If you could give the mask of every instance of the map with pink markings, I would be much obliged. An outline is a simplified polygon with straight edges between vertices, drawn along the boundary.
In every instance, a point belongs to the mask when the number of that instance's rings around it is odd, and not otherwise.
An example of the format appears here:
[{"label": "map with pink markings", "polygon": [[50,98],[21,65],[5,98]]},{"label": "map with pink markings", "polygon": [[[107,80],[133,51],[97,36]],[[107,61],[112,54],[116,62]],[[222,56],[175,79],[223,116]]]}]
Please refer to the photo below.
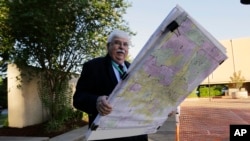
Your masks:
[{"label": "map with pink markings", "polygon": [[116,87],[109,98],[109,101],[113,107],[112,113],[106,116],[98,116],[89,130],[86,135],[87,140],[93,140],[113,138],[155,133],[167,119],[170,112],[174,111],[177,107],[193,90],[227,58],[225,49],[222,45],[179,6],[176,6],[164,20],[145,45],[132,63],[128,71],[128,76],[122,81]]}]

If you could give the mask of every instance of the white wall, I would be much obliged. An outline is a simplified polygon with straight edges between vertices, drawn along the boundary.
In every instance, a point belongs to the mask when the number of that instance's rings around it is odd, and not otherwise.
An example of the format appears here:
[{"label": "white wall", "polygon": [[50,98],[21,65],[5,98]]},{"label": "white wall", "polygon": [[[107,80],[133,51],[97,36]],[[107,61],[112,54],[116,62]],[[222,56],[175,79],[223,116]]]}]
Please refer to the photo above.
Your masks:
[{"label": "white wall", "polygon": [[[42,104],[37,91],[37,79],[29,81],[27,78],[21,78],[21,81],[16,79],[19,77],[20,79],[20,72],[18,68],[14,64],[10,64],[9,63],[7,72],[8,78],[8,117],[9,127],[16,127],[20,128],[41,123],[47,120],[48,116],[48,115],[42,106]],[[17,87],[21,84],[21,88]],[[30,75],[27,73],[26,71],[26,75]]]},{"label": "white wall", "polygon": [[250,61],[249,63],[250,57],[250,37],[247,38],[243,38],[228,40],[224,40],[220,41],[222,45],[226,48],[227,52],[228,59],[223,62],[213,73],[202,82],[202,84],[206,84],[211,83],[209,84],[229,83],[230,81],[230,75],[231,77],[234,71],[238,72],[240,70],[243,76],[245,77],[246,81],[246,82],[250,82]]}]

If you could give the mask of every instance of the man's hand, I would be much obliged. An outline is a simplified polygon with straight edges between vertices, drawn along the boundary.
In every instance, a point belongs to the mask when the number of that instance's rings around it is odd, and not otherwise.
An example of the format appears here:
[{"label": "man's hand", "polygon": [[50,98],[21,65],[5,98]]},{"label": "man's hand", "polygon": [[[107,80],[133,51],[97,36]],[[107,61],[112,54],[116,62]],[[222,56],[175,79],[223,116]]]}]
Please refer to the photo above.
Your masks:
[{"label": "man's hand", "polygon": [[112,106],[108,103],[107,98],[108,100],[108,96],[99,96],[97,100],[96,105],[97,111],[98,111],[100,115],[104,116],[110,114],[112,110]]}]

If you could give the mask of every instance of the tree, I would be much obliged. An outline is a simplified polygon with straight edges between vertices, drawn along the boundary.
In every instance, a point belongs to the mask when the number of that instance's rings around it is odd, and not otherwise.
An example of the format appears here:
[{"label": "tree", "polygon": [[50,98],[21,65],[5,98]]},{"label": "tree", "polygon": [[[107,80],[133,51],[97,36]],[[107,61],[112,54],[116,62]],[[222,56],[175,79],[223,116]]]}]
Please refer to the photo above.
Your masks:
[{"label": "tree", "polygon": [[14,44],[14,39],[7,33],[10,31],[9,27],[6,22],[6,21],[8,18],[8,14],[9,10],[6,4],[6,0],[0,0],[0,80],[1,78],[0,85],[0,101],[1,105],[0,106],[2,106],[5,108],[7,108],[7,80],[6,76],[7,72],[7,63],[9,59],[9,54]]},{"label": "tree", "polygon": [[239,89],[240,91],[243,85],[246,80],[244,76],[242,74],[240,70],[238,72],[234,72],[232,76],[229,77],[231,81],[230,83],[231,83],[233,87]]},{"label": "tree", "polygon": [[8,33],[10,30],[9,26],[7,25],[6,21],[8,18],[8,14],[9,10],[6,4],[6,0],[0,0],[0,75],[4,77],[5,77],[7,69],[7,62],[9,59],[9,53],[11,50],[14,44],[14,39]]},{"label": "tree", "polygon": [[88,0],[40,0],[13,0],[11,1],[5,1],[9,10],[8,17],[6,25],[8,25],[10,30],[8,35],[15,39],[14,53],[10,55],[13,56],[13,62],[17,64],[19,67],[28,66],[33,66],[39,68],[43,71],[44,75],[43,74],[44,81],[40,83],[43,91],[41,93],[47,104],[46,104],[50,109],[52,119],[57,117],[65,107],[65,101],[61,101],[66,94],[65,91],[65,81],[69,80],[72,73],[79,73],[81,69],[81,65],[87,60],[105,53],[106,42],[106,38],[110,31],[116,28],[122,29],[128,31],[133,34],[130,30],[126,21],[122,18],[130,4],[121,0],[103,0],[99,1],[95,0],[92,1]]}]

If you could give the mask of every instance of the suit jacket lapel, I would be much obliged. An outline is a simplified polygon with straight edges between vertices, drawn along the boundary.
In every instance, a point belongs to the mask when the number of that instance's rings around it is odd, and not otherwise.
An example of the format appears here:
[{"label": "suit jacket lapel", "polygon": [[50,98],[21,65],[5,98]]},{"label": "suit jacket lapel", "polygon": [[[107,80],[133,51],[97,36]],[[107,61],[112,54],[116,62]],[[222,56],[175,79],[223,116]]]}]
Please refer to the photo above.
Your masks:
[{"label": "suit jacket lapel", "polygon": [[106,59],[107,57],[106,61],[108,68],[108,72],[111,79],[112,83],[113,86],[117,85],[118,82],[116,77],[115,74],[115,73],[112,66],[111,59],[107,54]]}]

